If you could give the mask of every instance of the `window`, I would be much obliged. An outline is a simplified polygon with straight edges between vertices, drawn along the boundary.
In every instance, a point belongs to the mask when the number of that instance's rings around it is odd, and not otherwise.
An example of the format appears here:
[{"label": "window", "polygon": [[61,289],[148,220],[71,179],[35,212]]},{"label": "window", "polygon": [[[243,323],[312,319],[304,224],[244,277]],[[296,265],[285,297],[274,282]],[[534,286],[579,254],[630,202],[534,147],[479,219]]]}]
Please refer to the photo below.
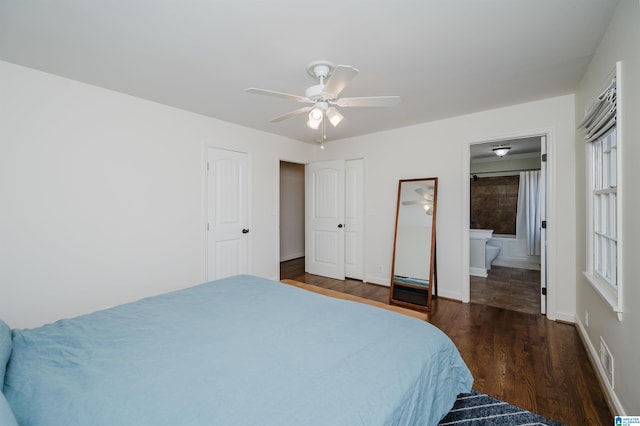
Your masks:
[{"label": "window", "polygon": [[617,92],[619,88],[619,65],[618,72],[609,85],[600,95],[587,113],[579,127],[584,130],[587,144],[587,235],[587,269],[584,274],[592,285],[617,314],[622,312],[622,284],[618,273],[620,266],[620,240],[621,234],[618,207],[620,203],[618,189],[619,180],[618,159],[620,146],[617,118]]},{"label": "window", "polygon": [[617,285],[617,201],[616,172],[617,132],[614,127],[613,132],[591,144],[591,164],[592,180],[591,196],[593,205],[592,209],[593,271],[597,276],[615,289]]}]

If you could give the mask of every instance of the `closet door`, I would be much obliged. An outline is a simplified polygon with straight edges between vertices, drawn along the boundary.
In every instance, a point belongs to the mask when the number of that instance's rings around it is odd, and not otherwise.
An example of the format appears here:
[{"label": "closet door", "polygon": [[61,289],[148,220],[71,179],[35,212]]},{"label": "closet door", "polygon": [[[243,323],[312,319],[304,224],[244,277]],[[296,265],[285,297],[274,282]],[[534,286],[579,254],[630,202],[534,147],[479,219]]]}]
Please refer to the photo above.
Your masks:
[{"label": "closet door", "polygon": [[320,162],[308,164],[305,168],[305,231],[306,272],[343,280],[346,277],[357,279],[364,279],[364,208],[364,159]]},{"label": "closet door", "polygon": [[364,264],[363,260],[364,254],[364,214],[363,210],[364,206],[364,159],[358,159],[345,161],[345,273],[346,277],[362,280],[364,279]]},{"label": "closet door", "polygon": [[213,280],[235,275],[248,273],[248,242],[249,238],[248,215],[248,154],[244,153],[220,149],[208,148],[208,223],[207,241],[208,251],[207,255],[208,279]]},{"label": "closet door", "polygon": [[309,273],[342,280],[345,278],[344,247],[344,219],[345,205],[344,201],[345,187],[345,164],[344,160],[310,163],[305,168],[305,226],[306,230],[305,249],[305,270]]}]

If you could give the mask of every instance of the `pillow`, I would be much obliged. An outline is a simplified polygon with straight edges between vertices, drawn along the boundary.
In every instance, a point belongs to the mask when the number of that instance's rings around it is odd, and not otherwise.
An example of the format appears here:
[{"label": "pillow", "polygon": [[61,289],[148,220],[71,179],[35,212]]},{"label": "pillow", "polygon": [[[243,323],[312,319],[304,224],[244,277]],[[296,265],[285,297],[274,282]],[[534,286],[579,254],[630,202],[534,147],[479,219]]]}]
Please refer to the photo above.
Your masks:
[{"label": "pillow", "polygon": [[4,379],[6,367],[12,350],[12,343],[11,330],[6,323],[0,320],[0,393],[4,384]]},{"label": "pillow", "polygon": [[4,426],[18,426],[17,421],[4,395],[0,391],[0,424]]},{"label": "pillow", "polygon": [[12,411],[2,391],[4,384],[4,379],[6,367],[12,350],[12,345],[11,330],[7,325],[7,324],[0,320],[0,425],[15,426],[19,426]]}]

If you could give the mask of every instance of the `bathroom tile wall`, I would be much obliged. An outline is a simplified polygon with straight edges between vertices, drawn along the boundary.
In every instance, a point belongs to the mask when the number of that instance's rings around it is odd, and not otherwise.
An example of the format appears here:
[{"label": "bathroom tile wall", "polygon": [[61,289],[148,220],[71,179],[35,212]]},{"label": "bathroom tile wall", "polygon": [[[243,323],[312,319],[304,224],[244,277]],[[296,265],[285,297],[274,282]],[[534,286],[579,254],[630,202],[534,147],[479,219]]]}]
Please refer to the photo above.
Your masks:
[{"label": "bathroom tile wall", "polygon": [[519,180],[519,176],[484,177],[479,177],[477,180],[471,179],[470,183],[471,229],[493,229],[495,234],[506,234],[515,235],[516,231],[516,216]]}]

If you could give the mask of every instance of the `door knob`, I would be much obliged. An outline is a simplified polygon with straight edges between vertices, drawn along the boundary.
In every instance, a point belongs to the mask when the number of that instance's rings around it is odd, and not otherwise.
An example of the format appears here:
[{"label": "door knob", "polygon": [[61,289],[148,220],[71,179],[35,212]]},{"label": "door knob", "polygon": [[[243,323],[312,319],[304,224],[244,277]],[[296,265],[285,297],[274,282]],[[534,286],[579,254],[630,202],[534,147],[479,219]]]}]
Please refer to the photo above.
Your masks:
[{"label": "door knob", "polygon": [[338,224],[338,228],[343,228],[343,224]]},{"label": "door knob", "polygon": [[245,234],[249,233],[249,229],[244,228],[246,229],[242,229],[242,233]]}]

